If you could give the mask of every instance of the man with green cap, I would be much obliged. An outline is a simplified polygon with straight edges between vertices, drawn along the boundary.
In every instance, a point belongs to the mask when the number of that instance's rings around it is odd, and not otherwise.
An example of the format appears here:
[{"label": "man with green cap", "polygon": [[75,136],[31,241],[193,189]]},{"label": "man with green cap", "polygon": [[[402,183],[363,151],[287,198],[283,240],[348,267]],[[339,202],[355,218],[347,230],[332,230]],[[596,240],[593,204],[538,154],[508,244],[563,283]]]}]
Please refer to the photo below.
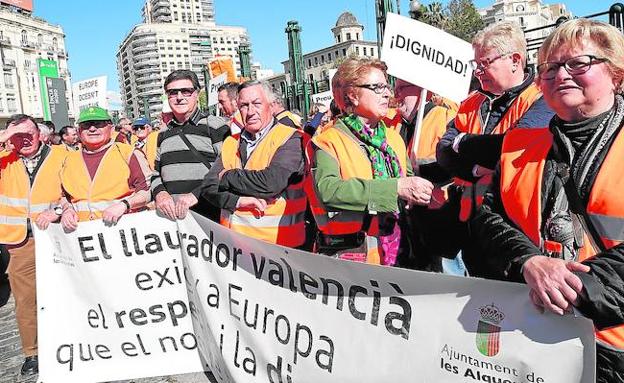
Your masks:
[{"label": "man with green cap", "polygon": [[111,137],[113,130],[112,119],[105,109],[98,107],[90,107],[81,111],[78,121],[79,134],[82,145],[81,150],[69,154],[61,173],[61,180],[65,198],[61,220],[62,226],[69,231],[75,230],[79,222],[102,218],[106,224],[115,224],[123,214],[143,208],[150,198],[149,187],[149,179],[151,172],[144,153],[128,144],[113,141]]}]

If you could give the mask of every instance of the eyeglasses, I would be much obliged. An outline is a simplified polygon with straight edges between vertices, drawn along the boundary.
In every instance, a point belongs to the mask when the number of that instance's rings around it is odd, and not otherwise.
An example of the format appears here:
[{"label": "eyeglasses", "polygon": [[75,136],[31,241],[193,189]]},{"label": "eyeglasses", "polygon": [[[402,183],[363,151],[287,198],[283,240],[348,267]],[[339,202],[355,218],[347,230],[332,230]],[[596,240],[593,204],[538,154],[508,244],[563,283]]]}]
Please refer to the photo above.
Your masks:
[{"label": "eyeglasses", "polygon": [[197,90],[193,88],[179,88],[177,89],[168,89],[165,91],[168,97],[176,97],[179,93],[184,97],[189,97]]},{"label": "eyeglasses", "polygon": [[382,94],[386,91],[390,91],[391,90],[391,86],[385,83],[377,83],[373,84],[363,84],[355,85],[355,87],[363,88],[371,90],[375,93],[378,94]]},{"label": "eyeglasses", "polygon": [[469,60],[469,64],[472,70],[474,71],[478,70],[482,71],[489,67],[492,63],[496,61],[509,55],[511,53],[509,52],[498,55],[492,58],[486,58],[478,61],[473,59],[474,60]]},{"label": "eyeglasses", "polygon": [[95,127],[97,129],[101,129],[109,125],[111,121],[85,121],[87,122],[82,122],[78,125],[80,129],[87,130],[91,128],[91,127]]},{"label": "eyeglasses", "polygon": [[559,67],[563,67],[571,75],[579,75],[588,71],[594,63],[602,63],[610,60],[603,58],[599,58],[592,55],[582,55],[570,58],[562,62],[546,62],[537,66],[538,75],[541,80],[550,80],[554,79],[559,71]]},{"label": "eyeglasses", "polygon": [[135,126],[133,127],[135,131],[143,130],[147,129],[147,127],[143,125],[144,126]]}]

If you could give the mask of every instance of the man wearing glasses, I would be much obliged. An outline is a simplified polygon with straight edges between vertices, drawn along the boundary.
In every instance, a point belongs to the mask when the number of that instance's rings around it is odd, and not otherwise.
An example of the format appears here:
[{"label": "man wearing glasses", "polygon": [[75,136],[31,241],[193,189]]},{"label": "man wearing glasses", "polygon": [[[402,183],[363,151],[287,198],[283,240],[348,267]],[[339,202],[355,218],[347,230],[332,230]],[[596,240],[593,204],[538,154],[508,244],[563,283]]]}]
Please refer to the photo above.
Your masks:
[{"label": "man wearing glasses", "polygon": [[222,118],[202,114],[198,107],[199,80],[194,72],[187,70],[176,70],[168,75],[163,85],[173,117],[166,130],[159,134],[151,183],[151,188],[157,210],[172,220],[184,218],[191,206],[198,213],[215,221],[219,219],[219,209],[205,200],[199,198],[202,180],[220,153],[223,141],[230,133],[230,129]]},{"label": "man wearing glasses", "polygon": [[130,145],[113,141],[111,135],[114,128],[109,114],[105,109],[98,107],[90,107],[81,111],[78,121],[79,133],[82,145],[81,150],[69,153],[61,173],[61,181],[65,196],[62,202],[61,224],[66,231],[72,231],[77,228],[78,222],[99,219],[108,224],[115,224],[122,215],[143,208],[150,198],[148,182],[151,172],[144,154]]},{"label": "man wearing glasses", "polygon": [[158,134],[158,131],[154,131],[149,120],[145,117],[138,117],[133,123],[133,132],[134,134],[132,138],[131,143],[134,147],[141,150],[146,155],[150,169],[154,169],[155,158],[156,154]]},{"label": "man wearing glasses", "polygon": [[[472,94],[462,103],[455,119],[450,122],[444,135],[437,146],[437,162],[455,178],[456,195],[461,195],[459,217],[460,221],[466,222],[476,213],[491,182],[494,169],[500,158],[504,134],[510,129],[520,126],[546,126],[554,114],[543,100],[540,92],[534,84],[534,73],[526,65],[527,49],[523,31],[516,22],[504,21],[490,26],[479,32],[473,39],[474,59],[470,63],[481,85],[480,89]],[[475,258],[479,254],[478,250],[470,248],[470,241],[464,237],[463,257],[471,275],[484,277],[483,271]]]}]

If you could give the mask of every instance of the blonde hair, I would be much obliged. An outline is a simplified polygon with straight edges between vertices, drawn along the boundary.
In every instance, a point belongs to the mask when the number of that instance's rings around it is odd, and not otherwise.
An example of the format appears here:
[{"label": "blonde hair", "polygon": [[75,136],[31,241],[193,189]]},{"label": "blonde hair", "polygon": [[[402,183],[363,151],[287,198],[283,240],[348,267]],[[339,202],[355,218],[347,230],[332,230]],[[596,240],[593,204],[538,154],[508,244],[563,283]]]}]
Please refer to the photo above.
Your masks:
[{"label": "blonde hair", "polygon": [[387,67],[385,63],[378,59],[349,57],[338,68],[332,79],[332,83],[333,97],[338,107],[343,111],[352,112],[352,104],[348,97],[354,86],[360,82],[362,77],[372,69],[378,69],[382,71],[385,77],[386,75]]},{"label": "blonde hair", "polygon": [[616,92],[621,93],[624,89],[624,58],[621,51],[624,50],[624,37],[618,29],[606,23],[582,18],[567,21],[557,28],[546,39],[539,50],[538,57],[538,65],[548,61],[548,58],[556,51],[563,48],[570,49],[581,48],[591,42],[596,48],[596,54],[600,57],[608,59],[605,63],[617,86]]},{"label": "blonde hair", "polygon": [[494,49],[500,54],[517,52],[522,56],[521,63],[523,69],[526,64],[527,50],[527,46],[523,30],[518,23],[511,21],[501,21],[488,26],[476,34],[471,42],[474,48]]}]

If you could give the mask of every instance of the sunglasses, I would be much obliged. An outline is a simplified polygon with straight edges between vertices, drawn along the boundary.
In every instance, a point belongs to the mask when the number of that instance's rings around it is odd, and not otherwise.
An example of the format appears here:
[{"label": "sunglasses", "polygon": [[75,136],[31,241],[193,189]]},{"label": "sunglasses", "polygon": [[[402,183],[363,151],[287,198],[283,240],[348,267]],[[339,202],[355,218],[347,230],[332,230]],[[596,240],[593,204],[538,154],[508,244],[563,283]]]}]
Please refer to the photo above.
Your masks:
[{"label": "sunglasses", "polygon": [[184,97],[190,97],[197,90],[193,88],[178,88],[176,89],[168,89],[164,92],[166,93],[168,97],[175,97],[179,94],[180,94]]},{"label": "sunglasses", "polygon": [[100,129],[104,128],[110,124],[110,121],[87,121],[85,122],[79,123],[79,128],[84,130],[86,129],[90,129],[90,127],[95,127],[96,129]]},{"label": "sunglasses", "polygon": [[147,129],[147,127],[143,125],[144,126],[135,126],[133,127],[135,131],[143,130]]}]

